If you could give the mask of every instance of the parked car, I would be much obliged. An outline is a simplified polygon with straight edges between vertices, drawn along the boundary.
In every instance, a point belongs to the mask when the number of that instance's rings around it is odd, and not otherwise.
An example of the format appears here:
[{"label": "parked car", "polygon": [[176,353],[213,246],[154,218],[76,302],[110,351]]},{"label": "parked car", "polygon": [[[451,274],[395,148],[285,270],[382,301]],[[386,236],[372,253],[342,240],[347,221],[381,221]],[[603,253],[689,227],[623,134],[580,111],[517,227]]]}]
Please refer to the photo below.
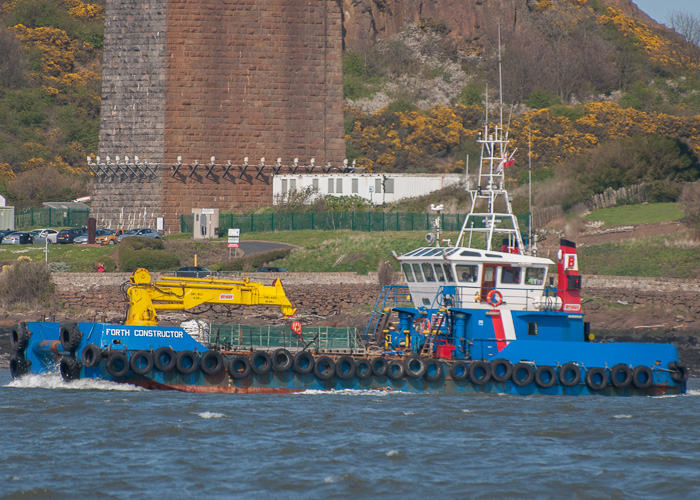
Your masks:
[{"label": "parked car", "polygon": [[260,272],[281,273],[286,273],[290,271],[280,267],[261,267],[256,270],[256,272]]},{"label": "parked car", "polygon": [[32,234],[33,243],[44,243],[47,239],[49,243],[57,244],[57,239],[58,231],[54,229],[46,228],[36,229],[30,232],[31,236]]},{"label": "parked car", "polygon": [[32,242],[32,238],[29,232],[25,231],[14,231],[16,232],[11,232],[3,236],[1,244],[29,244]]},{"label": "parked car", "polygon": [[4,236],[13,232],[14,232],[14,230],[8,229],[4,230],[0,230],[0,241],[2,240]]},{"label": "parked car", "polygon": [[108,244],[112,245],[117,243],[118,237],[124,233],[124,229],[119,229],[113,232],[113,234],[98,236],[96,238],[96,244],[106,245]]},{"label": "parked car", "polygon": [[63,229],[58,232],[56,240],[57,240],[57,243],[65,244],[68,243],[72,243],[75,238],[85,233],[86,230],[78,228],[69,228],[67,229]]},{"label": "parked car", "polygon": [[176,277],[204,278],[216,274],[208,269],[203,267],[197,266],[192,266],[188,267],[184,267],[180,268],[176,271]]},{"label": "parked car", "polygon": [[155,229],[147,228],[140,228],[136,229],[130,230],[118,237],[117,242],[121,242],[123,238],[133,236],[145,237],[158,239],[162,237],[160,235]]},{"label": "parked car", "polygon": [[[108,229],[99,228],[95,230],[96,241],[98,236],[107,236],[111,235],[115,233],[115,231]],[[83,235],[76,237],[73,241],[74,244],[88,244],[88,236],[87,231]]]}]

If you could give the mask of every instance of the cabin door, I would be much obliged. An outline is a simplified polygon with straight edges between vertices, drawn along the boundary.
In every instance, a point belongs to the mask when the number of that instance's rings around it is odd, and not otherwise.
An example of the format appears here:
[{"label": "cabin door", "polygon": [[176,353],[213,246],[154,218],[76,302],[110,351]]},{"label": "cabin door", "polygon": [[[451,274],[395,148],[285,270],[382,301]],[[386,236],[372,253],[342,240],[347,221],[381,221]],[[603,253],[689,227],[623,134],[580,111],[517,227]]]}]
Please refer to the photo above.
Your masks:
[{"label": "cabin door", "polygon": [[496,288],[496,280],[498,265],[490,264],[484,264],[483,267],[482,279],[481,288],[481,301],[486,301],[488,293]]}]

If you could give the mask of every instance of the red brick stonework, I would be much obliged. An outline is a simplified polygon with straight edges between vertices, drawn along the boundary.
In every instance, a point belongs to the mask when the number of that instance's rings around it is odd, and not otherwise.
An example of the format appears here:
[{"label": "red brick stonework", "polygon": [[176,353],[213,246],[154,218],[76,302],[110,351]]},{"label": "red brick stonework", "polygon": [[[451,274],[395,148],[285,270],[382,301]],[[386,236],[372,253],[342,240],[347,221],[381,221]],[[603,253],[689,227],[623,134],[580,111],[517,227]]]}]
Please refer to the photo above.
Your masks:
[{"label": "red brick stonework", "polygon": [[[313,157],[318,165],[340,164],[345,156],[343,124],[341,11],[336,0],[239,0],[230,3],[217,0],[154,0],[142,2],[107,0],[105,34],[105,53],[100,151],[101,158],[129,155],[158,164],[155,175],[138,171],[116,172],[95,176],[93,211],[100,223],[113,226],[153,225],[155,217],[165,216],[166,231],[178,231],[180,214],[190,215],[192,207],[238,210],[272,204],[272,168],[258,172],[261,157],[267,158],[266,165],[273,165],[279,156],[287,166],[296,157],[305,165]],[[175,174],[172,167],[181,155],[183,166]],[[250,157],[250,167],[242,173],[243,157]],[[216,157],[217,166],[209,172],[210,156]],[[224,177],[225,164],[230,160],[234,165]],[[196,159],[200,164],[194,172],[192,166]]]}]

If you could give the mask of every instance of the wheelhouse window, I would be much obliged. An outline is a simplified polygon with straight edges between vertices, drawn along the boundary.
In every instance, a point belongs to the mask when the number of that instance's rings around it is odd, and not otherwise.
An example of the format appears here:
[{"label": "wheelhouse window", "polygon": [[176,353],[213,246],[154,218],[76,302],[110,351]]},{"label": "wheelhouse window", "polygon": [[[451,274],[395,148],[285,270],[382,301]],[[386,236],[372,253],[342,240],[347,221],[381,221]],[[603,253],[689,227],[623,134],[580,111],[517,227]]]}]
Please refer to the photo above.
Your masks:
[{"label": "wheelhouse window", "polygon": [[412,266],[415,276],[416,283],[417,282],[421,282],[425,281],[422,274],[419,263],[413,263]]},{"label": "wheelhouse window", "polygon": [[412,269],[411,268],[410,264],[406,263],[403,263],[402,266],[403,271],[407,282],[413,282],[415,281]]},{"label": "wheelhouse window", "polygon": [[541,285],[544,283],[545,273],[545,268],[528,268],[526,271],[526,284],[531,285]]},{"label": "wheelhouse window", "polygon": [[445,272],[446,280],[448,282],[454,282],[455,280],[452,274],[451,266],[449,264],[445,264],[444,268]]},{"label": "wheelhouse window", "polygon": [[456,265],[457,278],[460,282],[469,283],[476,282],[478,277],[478,265]]},{"label": "wheelhouse window", "polygon": [[435,282],[436,280],[433,268],[431,264],[429,263],[423,263],[422,266],[424,275],[427,282]]},{"label": "wheelhouse window", "polygon": [[521,283],[521,268],[516,267],[503,266],[501,273],[501,284],[517,284]]},{"label": "wheelhouse window", "polygon": [[445,276],[442,265],[438,264],[434,265],[435,272],[436,278],[437,276],[437,281],[441,282],[445,282]]}]

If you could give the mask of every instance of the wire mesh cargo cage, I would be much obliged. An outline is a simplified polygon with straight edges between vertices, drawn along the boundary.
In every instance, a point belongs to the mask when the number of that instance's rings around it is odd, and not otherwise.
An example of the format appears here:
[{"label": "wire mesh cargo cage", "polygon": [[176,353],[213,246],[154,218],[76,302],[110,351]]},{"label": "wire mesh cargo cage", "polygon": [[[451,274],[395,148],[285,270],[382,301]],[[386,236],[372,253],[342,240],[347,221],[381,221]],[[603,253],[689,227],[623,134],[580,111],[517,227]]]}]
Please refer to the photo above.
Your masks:
[{"label": "wire mesh cargo cage", "polygon": [[287,326],[271,325],[211,324],[209,330],[209,343],[225,350],[275,349],[283,347],[291,351],[306,349],[325,352],[348,353],[364,350],[365,346],[358,338],[357,328],[351,327],[304,327],[301,335],[296,334]]}]

